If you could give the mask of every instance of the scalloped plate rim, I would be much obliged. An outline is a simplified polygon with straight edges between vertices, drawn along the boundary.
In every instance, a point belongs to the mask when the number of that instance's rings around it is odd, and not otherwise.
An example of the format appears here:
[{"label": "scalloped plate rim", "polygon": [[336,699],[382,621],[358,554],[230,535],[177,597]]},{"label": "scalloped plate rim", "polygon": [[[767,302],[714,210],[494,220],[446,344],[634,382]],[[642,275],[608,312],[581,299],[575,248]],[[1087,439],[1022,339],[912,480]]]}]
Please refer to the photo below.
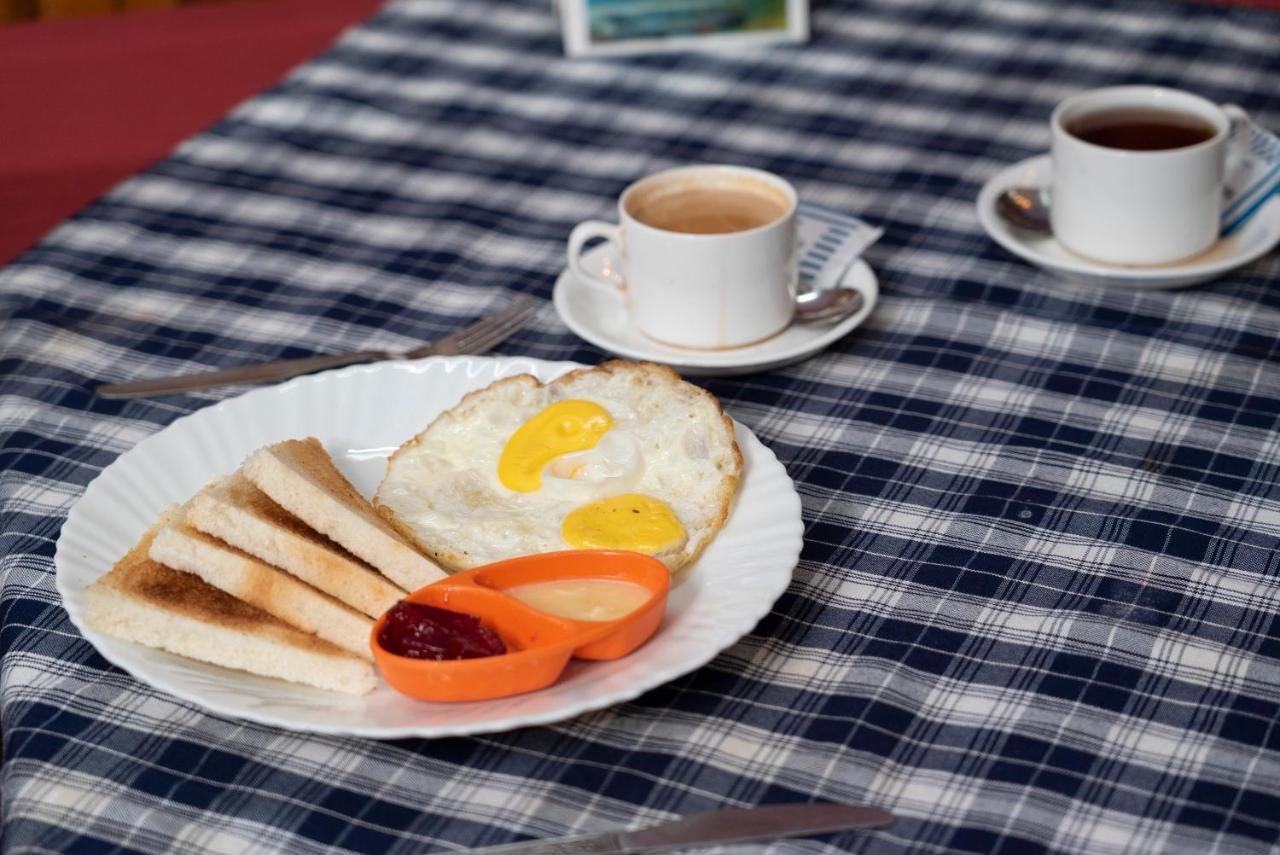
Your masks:
[{"label": "scalloped plate rim", "polygon": [[[800,498],[780,461],[746,427],[734,421],[736,437],[747,461],[740,497],[754,479],[780,475],[787,488],[768,497],[779,523],[773,552],[768,555],[770,572],[757,581],[752,608],[740,607],[695,654],[665,669],[649,672],[630,684],[589,699],[535,713],[445,725],[368,726],[355,721],[343,724],[290,720],[287,716],[211,701],[205,694],[157,677],[147,659],[158,654],[188,670],[214,669],[219,675],[235,673],[100,634],[83,625],[83,588],[72,590],[71,574],[76,572],[77,557],[70,554],[69,546],[90,523],[97,494],[106,492],[122,474],[146,464],[163,437],[199,430],[203,424],[242,409],[261,409],[266,403],[291,394],[306,395],[321,393],[331,384],[368,381],[398,373],[406,377],[441,371],[465,370],[468,383],[481,377],[475,388],[493,379],[526,370],[546,381],[583,364],[562,361],[556,362],[527,357],[486,357],[462,356],[360,365],[297,378],[278,385],[257,388],[181,416],[128,449],[97,474],[71,509],[58,537],[55,553],[55,585],[73,625],[105,659],[147,685],[215,714],[294,731],[328,735],[346,735],[382,739],[413,737],[433,738],[499,732],[527,726],[548,724],[621,703],[699,668],[749,633],[788,587],[804,542]],[[320,699],[335,697],[331,692],[285,683],[286,689]],[[706,555],[724,544],[739,511],[736,501],[733,514]],[[702,559],[683,573],[696,574],[704,563]],[[244,675],[250,681],[267,679]]]}]

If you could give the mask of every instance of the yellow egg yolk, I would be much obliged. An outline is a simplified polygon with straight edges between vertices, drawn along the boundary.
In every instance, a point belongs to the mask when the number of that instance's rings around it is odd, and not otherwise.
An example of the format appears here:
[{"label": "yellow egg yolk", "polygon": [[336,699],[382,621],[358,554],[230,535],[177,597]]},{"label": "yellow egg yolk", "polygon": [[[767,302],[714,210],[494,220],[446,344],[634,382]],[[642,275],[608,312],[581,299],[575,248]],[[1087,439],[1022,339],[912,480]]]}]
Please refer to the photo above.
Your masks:
[{"label": "yellow egg yolk", "polygon": [[654,554],[681,543],[687,537],[684,528],[670,507],[664,502],[653,497],[633,493],[618,496],[582,505],[567,514],[562,524],[561,533],[565,542],[574,548],[595,549],[617,549]]},{"label": "yellow egg yolk", "polygon": [[542,486],[542,470],[554,457],[593,448],[614,423],[607,410],[593,402],[582,400],[566,400],[549,405],[522,425],[506,443],[498,461],[498,477],[503,485],[516,492],[534,492]]}]

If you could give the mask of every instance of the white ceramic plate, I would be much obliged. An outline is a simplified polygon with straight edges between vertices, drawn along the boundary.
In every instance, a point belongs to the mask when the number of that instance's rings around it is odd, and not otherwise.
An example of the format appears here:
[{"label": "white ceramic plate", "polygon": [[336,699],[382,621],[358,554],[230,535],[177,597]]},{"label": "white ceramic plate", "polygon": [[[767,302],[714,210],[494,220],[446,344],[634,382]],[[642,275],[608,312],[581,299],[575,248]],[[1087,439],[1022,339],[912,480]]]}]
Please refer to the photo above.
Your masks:
[{"label": "white ceramic plate", "polygon": [[1189,259],[1166,265],[1140,266],[1107,265],[1072,253],[1063,247],[1051,236],[1037,234],[1013,227],[998,215],[995,204],[1000,194],[1012,186],[1048,186],[1051,176],[1051,160],[1047,154],[1016,163],[1001,171],[983,186],[976,204],[980,222],[990,237],[1007,250],[1033,264],[1069,280],[1094,285],[1118,286],[1137,289],[1174,289],[1209,281],[1257,259],[1273,248],[1280,239],[1280,197],[1274,197],[1234,234],[1223,238],[1204,252]]},{"label": "white ceramic plate", "polygon": [[[801,361],[816,353],[862,324],[873,310],[878,297],[878,284],[875,274],[865,261],[857,258],[839,284],[858,290],[864,299],[863,308],[851,315],[837,321],[793,325],[767,340],[743,347],[702,351],[664,345],[644,336],[631,325],[622,294],[583,282],[568,269],[562,271],[553,291],[554,306],[561,319],[579,337],[607,351],[627,358],[652,361],[670,365],[682,374],[693,376],[725,376],[764,371]],[[584,253],[582,262],[593,269],[605,266],[609,248],[602,244]]]},{"label": "white ceramic plate", "polygon": [[371,495],[384,474],[387,455],[465,393],[505,376],[529,372],[546,381],[578,366],[530,359],[457,357],[351,367],[256,390],[183,417],[119,457],[90,484],[63,526],[55,554],[56,584],[73,623],[104,657],[140,680],[218,714],[301,731],[382,738],[433,737],[491,732],[557,721],[624,701],[702,666],[753,628],[788,586],[802,546],[801,502],[782,464],[745,427],[735,426],[745,462],[744,479],[728,524],[672,591],[666,620],[650,642],[626,658],[610,662],[573,662],[556,685],[528,695],[474,703],[436,704],[410,700],[383,684],[367,696],[351,697],[218,668],[94,632],[83,624],[85,589],[112,566],[171,503],[185,500],[213,476],[232,471],[254,448],[288,438],[318,436],[342,470],[364,494]]}]

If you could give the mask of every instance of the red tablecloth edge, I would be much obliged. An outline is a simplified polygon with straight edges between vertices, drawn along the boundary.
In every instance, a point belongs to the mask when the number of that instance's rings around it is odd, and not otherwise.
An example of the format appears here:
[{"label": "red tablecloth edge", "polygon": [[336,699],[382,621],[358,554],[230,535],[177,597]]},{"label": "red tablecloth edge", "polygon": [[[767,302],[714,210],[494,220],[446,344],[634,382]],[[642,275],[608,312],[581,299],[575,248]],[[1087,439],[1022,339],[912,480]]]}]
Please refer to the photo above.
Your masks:
[{"label": "red tablecloth edge", "polygon": [[179,142],[222,117],[239,102],[273,84],[295,66],[325,49],[341,30],[375,12],[382,0],[240,0],[168,10],[0,26],[0,115],[5,117],[0,135],[0,266],[13,259],[48,231],[120,181],[165,156]]},{"label": "red tablecloth edge", "polygon": [[[169,10],[0,26],[0,116],[5,117],[0,134],[0,265],[6,264],[52,228],[119,182],[166,155],[179,142],[222,117],[239,102],[279,80],[288,70],[326,48],[341,30],[375,12],[382,0],[238,0]],[[1280,9],[1280,0],[1193,0],[1199,3]]]}]

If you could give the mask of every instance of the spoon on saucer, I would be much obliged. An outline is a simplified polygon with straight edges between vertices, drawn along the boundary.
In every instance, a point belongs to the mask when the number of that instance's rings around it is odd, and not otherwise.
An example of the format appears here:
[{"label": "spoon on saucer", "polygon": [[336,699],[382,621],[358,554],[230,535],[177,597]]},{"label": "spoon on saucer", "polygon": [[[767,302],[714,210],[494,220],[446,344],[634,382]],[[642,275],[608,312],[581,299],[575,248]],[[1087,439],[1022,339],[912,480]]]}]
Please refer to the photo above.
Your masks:
[{"label": "spoon on saucer", "polygon": [[795,299],[795,311],[794,320],[801,323],[843,318],[858,312],[863,306],[864,300],[860,292],[852,288],[838,287],[817,290],[799,294]]},{"label": "spoon on saucer", "polygon": [[1023,230],[1047,234],[1051,234],[1050,215],[1050,206],[1047,188],[1027,186],[1016,186],[1007,189],[997,197],[995,207],[1000,216],[1012,225]]}]

